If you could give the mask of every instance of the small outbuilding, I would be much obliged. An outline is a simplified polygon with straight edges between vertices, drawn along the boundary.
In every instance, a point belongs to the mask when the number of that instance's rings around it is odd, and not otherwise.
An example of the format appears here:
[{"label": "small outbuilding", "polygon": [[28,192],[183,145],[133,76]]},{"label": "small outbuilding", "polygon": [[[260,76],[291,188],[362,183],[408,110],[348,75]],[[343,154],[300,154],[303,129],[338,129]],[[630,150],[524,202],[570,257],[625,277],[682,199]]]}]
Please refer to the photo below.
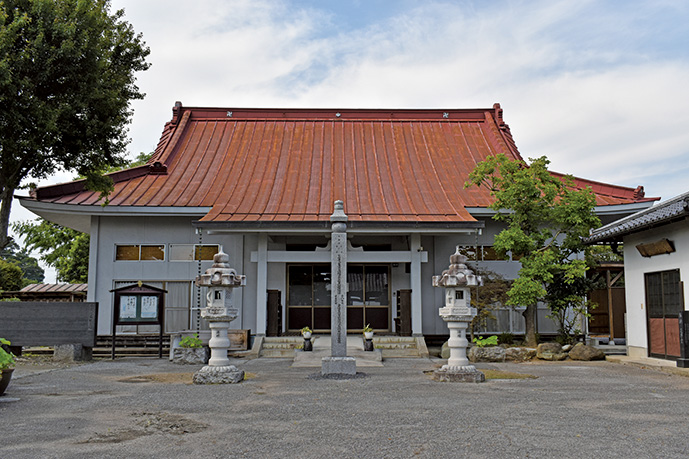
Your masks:
[{"label": "small outbuilding", "polygon": [[594,230],[587,241],[592,244],[623,245],[624,265],[628,356],[633,357],[652,357],[671,360],[683,359],[681,331],[682,316],[686,310],[685,299],[688,290],[683,281],[689,271],[689,192],[678,196]]}]

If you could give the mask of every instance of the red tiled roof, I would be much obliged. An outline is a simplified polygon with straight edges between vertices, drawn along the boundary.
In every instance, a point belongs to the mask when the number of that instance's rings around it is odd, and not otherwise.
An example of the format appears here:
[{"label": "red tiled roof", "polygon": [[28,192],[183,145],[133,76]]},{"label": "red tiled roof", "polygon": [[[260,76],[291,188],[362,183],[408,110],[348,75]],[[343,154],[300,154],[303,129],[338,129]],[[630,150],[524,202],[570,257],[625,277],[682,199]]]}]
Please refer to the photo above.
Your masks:
[{"label": "red tiled roof", "polygon": [[[116,186],[109,198],[111,206],[159,206],[212,207],[202,222],[327,221],[332,212],[334,200],[342,199],[345,204],[345,211],[351,221],[467,222],[475,220],[465,208],[486,207],[492,202],[488,190],[474,187],[463,189],[464,183],[476,164],[488,156],[503,153],[513,159],[522,159],[497,103],[490,109],[440,110],[371,110],[187,108],[176,103],[171,121],[167,123],[153,157],[148,165],[111,174]],[[82,205],[99,205],[98,194],[83,189],[77,182],[37,189],[35,196],[39,201]],[[594,187],[600,205],[622,204],[647,200],[639,190],[577,179],[577,185]]]}]

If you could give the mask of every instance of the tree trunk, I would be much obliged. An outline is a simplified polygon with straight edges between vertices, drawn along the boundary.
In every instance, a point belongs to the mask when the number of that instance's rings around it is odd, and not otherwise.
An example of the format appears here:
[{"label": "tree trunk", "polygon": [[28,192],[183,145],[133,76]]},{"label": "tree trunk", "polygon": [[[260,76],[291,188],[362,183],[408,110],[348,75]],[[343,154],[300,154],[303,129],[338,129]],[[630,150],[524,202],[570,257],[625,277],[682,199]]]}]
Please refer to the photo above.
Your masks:
[{"label": "tree trunk", "polygon": [[534,304],[527,306],[525,310],[522,313],[525,320],[525,346],[530,347],[536,347],[538,343],[537,344],[536,332],[537,334],[536,325],[536,316],[537,306]]},{"label": "tree trunk", "polygon": [[14,189],[10,188],[5,185],[0,192],[0,249],[4,248],[8,244],[10,240],[8,236],[9,220],[13,197]]}]

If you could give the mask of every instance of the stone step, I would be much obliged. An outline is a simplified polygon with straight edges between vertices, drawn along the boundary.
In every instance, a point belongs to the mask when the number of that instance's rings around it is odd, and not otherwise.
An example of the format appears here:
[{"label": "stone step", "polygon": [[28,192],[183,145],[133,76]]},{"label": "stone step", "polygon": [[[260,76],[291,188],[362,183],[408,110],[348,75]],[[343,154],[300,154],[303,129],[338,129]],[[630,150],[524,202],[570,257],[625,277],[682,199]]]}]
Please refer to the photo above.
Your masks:
[{"label": "stone step", "polygon": [[[417,337],[381,336],[374,336],[373,341],[374,347],[382,358],[414,358],[423,357],[423,353],[418,347]],[[265,337],[260,353],[260,357],[285,358],[295,358],[295,352],[302,348],[304,341],[300,336],[286,336],[282,337]],[[348,355],[351,355],[363,349],[364,339],[359,335],[348,335]],[[314,343],[314,351],[330,350],[330,338],[326,335],[315,335],[312,339]],[[367,357],[368,354],[361,354]]]},{"label": "stone step", "polygon": [[386,336],[374,336],[373,341],[377,343],[416,343],[416,338],[414,337],[387,336]]},{"label": "stone step", "polygon": [[417,348],[409,349],[387,349],[383,348],[379,350],[381,350],[383,358],[417,358],[421,357],[420,353]]},{"label": "stone step", "polygon": [[265,343],[264,341],[263,348],[264,349],[295,349],[303,346],[303,344],[301,343],[281,343],[273,342]]},{"label": "stone step", "polygon": [[304,339],[302,337],[290,336],[287,336],[283,337],[265,337],[264,339],[264,343],[283,343],[288,342],[303,343]]},{"label": "stone step", "polygon": [[273,358],[294,358],[295,353],[295,349],[262,349],[260,353],[260,357]]},{"label": "stone step", "polygon": [[382,349],[417,349],[416,343],[376,343],[374,340],[374,347]]}]

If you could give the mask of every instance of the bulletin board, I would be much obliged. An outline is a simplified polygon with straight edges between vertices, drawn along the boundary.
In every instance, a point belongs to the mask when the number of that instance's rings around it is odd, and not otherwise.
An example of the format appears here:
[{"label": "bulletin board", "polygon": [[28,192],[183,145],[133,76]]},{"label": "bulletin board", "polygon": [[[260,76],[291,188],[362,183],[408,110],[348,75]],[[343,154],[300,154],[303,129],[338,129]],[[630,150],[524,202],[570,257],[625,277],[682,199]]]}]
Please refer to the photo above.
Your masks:
[{"label": "bulletin board", "polygon": [[166,290],[151,286],[143,283],[140,280],[138,283],[111,290],[114,294],[112,330],[112,359],[115,359],[116,333],[116,327],[119,325],[159,325],[160,330],[159,339],[159,358],[162,358],[162,350],[164,323],[164,301]]}]

